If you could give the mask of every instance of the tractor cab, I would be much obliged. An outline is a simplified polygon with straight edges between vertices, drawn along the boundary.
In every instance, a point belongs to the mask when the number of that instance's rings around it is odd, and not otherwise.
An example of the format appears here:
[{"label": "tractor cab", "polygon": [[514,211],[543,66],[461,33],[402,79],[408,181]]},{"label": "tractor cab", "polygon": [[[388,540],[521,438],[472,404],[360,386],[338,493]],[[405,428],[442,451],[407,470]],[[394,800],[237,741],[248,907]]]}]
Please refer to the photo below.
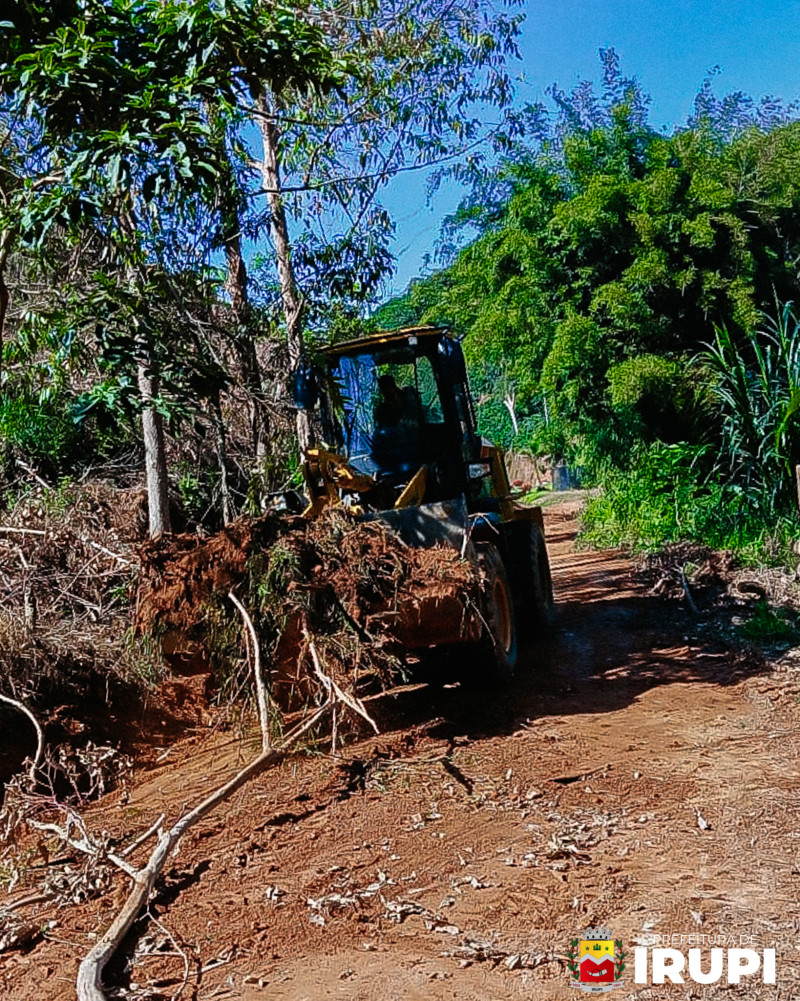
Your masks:
[{"label": "tractor cab", "polygon": [[312,501],[333,500],[318,463],[341,462],[336,491],[357,494],[359,504],[365,512],[463,499],[469,511],[497,510],[510,489],[503,468],[498,482],[498,452],[478,436],[462,350],[458,340],[442,327],[419,326],[358,339],[327,348],[322,354],[323,370],[319,388],[323,436],[328,447],[308,450],[306,481]]}]

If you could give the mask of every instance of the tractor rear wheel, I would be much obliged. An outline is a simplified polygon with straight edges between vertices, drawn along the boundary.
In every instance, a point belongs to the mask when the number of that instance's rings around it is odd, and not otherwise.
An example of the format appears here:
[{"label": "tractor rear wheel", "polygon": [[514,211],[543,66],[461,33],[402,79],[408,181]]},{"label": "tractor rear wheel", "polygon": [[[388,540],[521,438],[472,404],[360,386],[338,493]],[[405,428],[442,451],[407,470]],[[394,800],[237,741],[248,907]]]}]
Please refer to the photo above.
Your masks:
[{"label": "tractor rear wheel", "polygon": [[520,626],[520,631],[524,639],[531,639],[549,630],[553,623],[554,615],[553,589],[549,562],[543,534],[537,522],[525,520],[507,524],[506,543],[513,562],[511,576],[515,608]]},{"label": "tractor rear wheel", "polygon": [[494,545],[479,542],[476,546],[479,565],[484,575],[483,592],[483,607],[484,631],[480,643],[482,657],[492,660],[495,670],[495,675],[506,680],[512,676],[516,666],[518,651],[516,620],[511,589],[500,552]]}]

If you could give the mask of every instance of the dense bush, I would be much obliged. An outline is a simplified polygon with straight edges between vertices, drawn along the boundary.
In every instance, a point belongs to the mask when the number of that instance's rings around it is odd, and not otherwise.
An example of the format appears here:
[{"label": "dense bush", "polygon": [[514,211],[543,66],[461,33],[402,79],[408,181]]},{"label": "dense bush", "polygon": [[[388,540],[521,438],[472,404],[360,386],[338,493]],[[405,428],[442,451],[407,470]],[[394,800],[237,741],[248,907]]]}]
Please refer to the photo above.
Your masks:
[{"label": "dense bush", "polygon": [[68,408],[60,401],[47,400],[43,401],[24,396],[2,398],[0,402],[0,440],[6,451],[13,451],[22,457],[42,462],[51,470],[60,471],[75,457],[80,437],[79,431]]},{"label": "dense bush", "polygon": [[755,563],[787,557],[790,540],[796,535],[795,519],[789,513],[767,517],[760,507],[749,500],[740,486],[721,477],[711,448],[655,443],[637,448],[628,469],[608,466],[601,475],[602,493],[590,500],[583,517],[582,538],[588,543],[599,546],[622,545],[645,550],[684,540],[695,540],[717,548],[734,549]]},{"label": "dense bush", "polygon": [[0,398],[0,448],[8,464],[18,459],[34,466],[45,476],[57,478],[81,473],[87,466],[127,452],[136,447],[136,437],[134,423],[124,415],[100,405],[87,410],[80,399],[63,390],[46,396],[22,394]]},{"label": "dense bush", "polygon": [[691,537],[746,546],[771,535],[794,510],[794,464],[800,462],[800,330],[790,310],[774,306],[800,295],[796,262],[800,257],[800,125],[792,111],[766,102],[759,107],[739,93],[718,102],[708,83],[697,96],[694,116],[667,136],[648,125],[647,100],[634,80],[622,77],[614,53],[605,52],[603,93],[598,97],[588,83],[567,94],[553,90],[557,114],[548,116],[539,148],[517,150],[491,190],[503,192],[484,210],[477,195],[456,214],[451,229],[471,225],[478,237],[451,257],[450,264],[387,305],[379,318],[448,323],[462,335],[476,393],[480,427],[504,445],[564,459],[586,471],[584,480],[606,490],[587,514],[586,531],[595,541],[623,541],[638,545]]}]

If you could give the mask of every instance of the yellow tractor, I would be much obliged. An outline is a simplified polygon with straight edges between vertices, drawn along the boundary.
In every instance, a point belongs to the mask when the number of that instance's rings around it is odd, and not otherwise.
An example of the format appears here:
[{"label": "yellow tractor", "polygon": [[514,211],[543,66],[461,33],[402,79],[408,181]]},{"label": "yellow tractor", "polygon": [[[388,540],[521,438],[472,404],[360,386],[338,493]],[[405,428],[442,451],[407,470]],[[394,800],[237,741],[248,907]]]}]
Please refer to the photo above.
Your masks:
[{"label": "yellow tractor", "polygon": [[292,395],[296,406],[311,412],[321,445],[306,449],[303,466],[307,497],[306,517],[316,516],[331,505],[344,506],[359,520],[379,519],[407,545],[421,547],[450,546],[481,567],[484,582],[482,607],[471,621],[458,613],[423,618],[408,645],[419,648],[473,642],[483,643],[500,675],[511,675],[517,662],[518,640],[545,631],[552,617],[553,599],[541,508],[522,506],[513,499],[501,450],[478,435],[461,344],[446,328],[419,325],[348,341],[324,349],[317,364],[303,361],[292,377]]}]

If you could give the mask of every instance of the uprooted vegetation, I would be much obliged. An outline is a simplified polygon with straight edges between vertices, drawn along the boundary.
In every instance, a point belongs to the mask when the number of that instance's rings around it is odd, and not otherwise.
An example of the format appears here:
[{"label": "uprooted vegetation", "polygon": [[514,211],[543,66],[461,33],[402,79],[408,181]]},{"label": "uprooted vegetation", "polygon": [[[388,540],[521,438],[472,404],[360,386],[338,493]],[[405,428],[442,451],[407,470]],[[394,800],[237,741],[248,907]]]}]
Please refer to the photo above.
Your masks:
[{"label": "uprooted vegetation", "polygon": [[[308,656],[308,637],[315,636],[322,657],[354,687],[384,685],[404,669],[403,649],[423,610],[434,604],[443,616],[474,616],[480,592],[479,574],[453,550],[410,550],[378,523],[356,525],[341,514],[311,522],[295,517],[242,518],[215,535],[181,534],[143,542],[144,493],[94,485],[32,492],[5,515],[0,531],[0,670],[5,690],[29,703],[40,713],[51,742],[96,740],[118,744],[135,736],[144,745],[197,722],[211,702],[229,709],[241,705],[252,692],[247,656],[243,656],[241,620],[230,595],[238,597],[251,614],[274,702],[286,708],[305,704],[316,683]],[[20,766],[19,746],[13,763],[5,762],[5,776]]]},{"label": "uprooted vegetation", "polygon": [[[172,818],[130,835],[122,848],[102,826],[87,823],[82,812],[87,800],[126,783],[131,761],[111,748],[92,744],[93,720],[75,746],[44,747],[38,725],[39,746],[27,771],[8,783],[2,816],[6,887],[28,891],[2,912],[2,947],[28,948],[41,934],[39,917],[28,920],[29,907],[59,907],[106,894],[120,871],[131,879],[130,891],[116,919],[82,964],[78,989],[80,998],[102,998],[102,971],[147,901],[154,884],[185,833],[254,776],[279,763],[328,716],[334,744],[348,712],[376,728],[359,696],[391,684],[404,670],[407,644],[423,617],[460,615],[466,623],[478,617],[482,573],[453,549],[410,549],[379,523],[355,524],[340,513],[312,521],[274,516],[239,520],[215,536],[176,535],[139,544],[113,523],[120,510],[109,496],[77,490],[56,506],[53,497],[16,509],[6,528],[4,585],[10,598],[3,620],[10,640],[3,655],[6,680],[14,694],[41,696],[47,684],[60,693],[76,683],[80,671],[95,682],[106,674],[106,699],[113,702],[120,684],[156,687],[178,707],[213,692],[224,708],[241,707],[255,689],[262,732],[262,751],[233,777]],[[69,879],[54,879],[47,859],[55,843],[84,861],[70,866]],[[131,658],[144,649],[158,668],[151,676],[135,671]],[[48,657],[56,665],[37,690],[38,666]],[[150,855],[135,863],[148,840],[156,840]],[[5,700],[11,709],[27,712],[23,701]],[[53,731],[53,720],[47,715],[44,730]]]},{"label": "uprooted vegetation", "polygon": [[418,625],[424,616],[428,624],[437,616],[469,619],[477,614],[480,591],[480,573],[454,550],[443,547],[420,549],[407,547],[378,522],[356,524],[339,513],[315,521],[269,516],[259,519],[242,519],[207,540],[189,534],[151,541],[141,547],[142,575],[135,625],[140,634],[158,637],[167,663],[179,674],[194,675],[211,672],[226,693],[240,691],[248,670],[240,657],[239,623],[229,595],[235,591],[249,609],[268,665],[273,699],[286,708],[306,699],[309,689],[308,641],[313,635],[329,666],[353,688],[390,683],[404,668],[404,652],[418,640]]}]

